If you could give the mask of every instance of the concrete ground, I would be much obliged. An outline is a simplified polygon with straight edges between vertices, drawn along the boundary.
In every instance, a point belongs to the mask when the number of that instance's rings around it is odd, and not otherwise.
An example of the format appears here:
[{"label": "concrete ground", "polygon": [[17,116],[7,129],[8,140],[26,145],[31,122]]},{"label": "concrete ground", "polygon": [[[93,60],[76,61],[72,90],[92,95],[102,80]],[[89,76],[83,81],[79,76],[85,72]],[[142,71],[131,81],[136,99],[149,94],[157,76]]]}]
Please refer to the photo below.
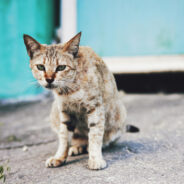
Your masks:
[{"label": "concrete ground", "polygon": [[139,127],[141,131],[138,133],[125,133],[117,145],[104,150],[103,154],[108,164],[108,168],[100,171],[91,171],[87,169],[87,155],[82,155],[68,158],[66,165],[58,168],[45,168],[44,164],[46,159],[50,156],[54,154],[57,147],[56,135],[50,130],[48,116],[50,109],[51,99],[46,99],[40,102],[7,106],[0,106],[0,165],[11,168],[11,171],[3,171],[6,175],[6,183],[11,184],[65,184],[69,183],[78,184],[146,184],[180,184],[184,183],[184,146],[182,145],[184,142],[184,95],[167,95],[159,94],[157,95],[125,95],[124,99],[128,112],[128,117],[127,122]]}]

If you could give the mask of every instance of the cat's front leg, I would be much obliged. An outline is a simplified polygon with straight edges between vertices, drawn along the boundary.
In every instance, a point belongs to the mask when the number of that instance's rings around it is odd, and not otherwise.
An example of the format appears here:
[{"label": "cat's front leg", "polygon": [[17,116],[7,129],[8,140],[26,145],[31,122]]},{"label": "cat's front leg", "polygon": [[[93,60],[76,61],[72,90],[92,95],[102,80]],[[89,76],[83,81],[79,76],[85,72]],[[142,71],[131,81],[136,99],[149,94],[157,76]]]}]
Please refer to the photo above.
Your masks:
[{"label": "cat's front leg", "polygon": [[46,167],[56,167],[60,166],[64,164],[68,155],[68,149],[69,145],[68,147],[69,132],[65,123],[65,122],[69,120],[69,117],[65,114],[60,114],[60,117],[61,123],[57,132],[58,136],[59,142],[58,150],[57,150],[56,154],[48,159],[47,159],[46,163]]},{"label": "cat's front leg", "polygon": [[102,148],[104,131],[105,121],[105,115],[103,107],[97,107],[96,109],[92,109],[94,110],[88,114],[88,122],[89,132],[88,139],[89,143],[88,147],[89,157],[88,165],[89,169],[96,170],[102,169],[106,167],[107,166],[106,162],[103,158],[102,153]]}]

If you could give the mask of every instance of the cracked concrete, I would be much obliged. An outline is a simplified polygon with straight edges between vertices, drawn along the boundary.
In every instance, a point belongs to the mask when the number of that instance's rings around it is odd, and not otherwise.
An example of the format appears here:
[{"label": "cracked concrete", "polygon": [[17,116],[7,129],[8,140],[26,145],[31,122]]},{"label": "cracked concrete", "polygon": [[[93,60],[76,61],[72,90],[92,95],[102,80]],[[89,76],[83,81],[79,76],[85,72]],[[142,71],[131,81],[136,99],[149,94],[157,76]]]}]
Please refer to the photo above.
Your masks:
[{"label": "cracked concrete", "polygon": [[[118,184],[122,183],[131,184],[141,184],[145,183],[158,184],[164,184],[183,183],[184,175],[184,147],[181,145],[184,141],[184,115],[183,111],[184,107],[184,95],[160,95],[126,95],[124,98],[125,104],[128,110],[128,117],[127,122],[135,125],[139,127],[141,131],[135,134],[125,133],[117,145],[111,147],[104,150],[103,154],[108,164],[108,168],[100,171],[91,171],[86,168],[88,156],[84,155],[73,157],[69,157],[66,165],[58,168],[51,169],[45,168],[44,164],[46,159],[54,153],[57,147],[56,135],[51,131],[48,118],[48,114],[50,110],[51,99],[49,98],[39,102],[21,104],[17,105],[5,106],[0,106],[0,166],[9,160],[8,165],[12,170],[7,175],[6,183],[11,184],[65,184],[70,183],[91,184],[95,183],[104,184]],[[22,149],[26,144],[28,148],[27,152]]]}]

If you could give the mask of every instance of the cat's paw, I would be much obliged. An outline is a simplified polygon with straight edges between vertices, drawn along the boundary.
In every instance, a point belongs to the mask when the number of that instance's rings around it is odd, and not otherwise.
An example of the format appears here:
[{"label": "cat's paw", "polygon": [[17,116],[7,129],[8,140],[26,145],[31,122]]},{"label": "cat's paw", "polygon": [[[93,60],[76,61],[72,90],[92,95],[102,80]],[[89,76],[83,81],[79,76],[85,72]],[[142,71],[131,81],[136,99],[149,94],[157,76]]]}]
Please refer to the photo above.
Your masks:
[{"label": "cat's paw", "polygon": [[107,167],[107,164],[105,160],[101,159],[89,159],[88,164],[88,168],[92,170],[98,170],[103,169]]},{"label": "cat's paw", "polygon": [[86,152],[86,147],[84,146],[72,146],[69,148],[68,155],[71,156],[75,156]]},{"label": "cat's paw", "polygon": [[54,157],[51,157],[47,159],[45,163],[45,166],[49,168],[59,167],[59,166],[63,165],[66,161],[66,159],[58,159]]}]

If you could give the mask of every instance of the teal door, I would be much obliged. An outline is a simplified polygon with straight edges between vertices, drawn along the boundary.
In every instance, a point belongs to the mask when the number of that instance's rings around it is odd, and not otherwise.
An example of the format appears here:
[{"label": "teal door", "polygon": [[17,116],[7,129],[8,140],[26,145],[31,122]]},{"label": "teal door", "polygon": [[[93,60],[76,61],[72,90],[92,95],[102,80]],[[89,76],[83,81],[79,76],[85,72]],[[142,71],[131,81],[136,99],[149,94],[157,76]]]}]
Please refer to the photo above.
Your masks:
[{"label": "teal door", "polygon": [[125,56],[148,55],[176,54],[180,54],[184,53],[184,0],[77,0],[77,30],[83,32],[81,43],[83,45],[90,45],[96,52],[102,56]]},{"label": "teal door", "polygon": [[53,35],[53,27],[54,29],[53,20],[53,1],[49,0],[0,0],[0,100],[3,99],[16,98],[20,97],[22,98],[35,95],[40,93],[43,89],[35,87],[33,78],[31,72],[29,68],[29,61],[23,41],[23,34],[25,33],[33,36],[39,41],[43,43],[50,43]]}]

